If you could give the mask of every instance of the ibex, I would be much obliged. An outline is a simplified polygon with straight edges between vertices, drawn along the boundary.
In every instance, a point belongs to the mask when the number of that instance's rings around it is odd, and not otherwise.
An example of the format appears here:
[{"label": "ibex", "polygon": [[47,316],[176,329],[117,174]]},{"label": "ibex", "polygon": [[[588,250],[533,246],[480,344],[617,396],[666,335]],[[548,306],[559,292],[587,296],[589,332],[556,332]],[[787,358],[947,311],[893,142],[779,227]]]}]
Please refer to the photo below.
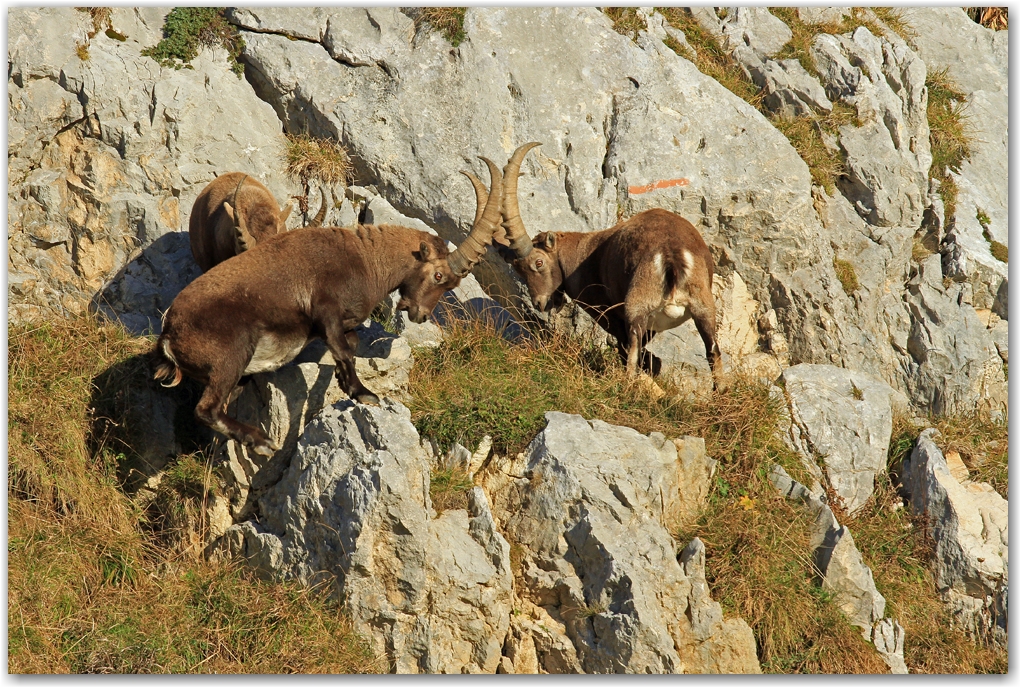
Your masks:
[{"label": "ibex", "polygon": [[542,313],[562,306],[566,293],[618,341],[618,349],[629,376],[636,376],[640,366],[655,374],[656,363],[643,348],[656,332],[672,329],[693,317],[715,377],[721,372],[721,356],[716,339],[716,314],[712,290],[713,262],[709,249],[693,225],[680,216],[662,209],[646,210],[606,230],[589,233],[547,231],[530,240],[520,215],[516,189],[521,162],[529,150],[540,144],[531,142],[518,148],[504,168],[503,224],[511,251],[504,253],[528,286],[534,307]]},{"label": "ibex", "polygon": [[502,181],[500,172],[493,162],[483,158],[490,169],[491,189],[484,207],[478,206],[472,231],[452,254],[440,237],[418,230],[392,225],[361,225],[349,228],[319,227],[272,236],[245,252],[210,269],[180,292],[165,315],[163,330],[153,351],[158,361],[155,377],[174,387],[185,373],[206,386],[194,412],[200,422],[264,455],[271,455],[279,446],[261,430],[228,417],[224,411],[238,391],[243,376],[277,369],[295,358],[312,338],[323,338],[334,359],[339,387],[359,403],[379,403],[379,399],[356,376],[353,351],[357,343],[356,327],[365,320],[380,301],[394,290],[399,290],[398,310],[406,310],[411,321],[423,323],[445,291],[456,287],[480,259],[499,224]]},{"label": "ibex", "polygon": [[[189,221],[189,233],[192,252],[197,264],[205,272],[220,263],[251,248],[271,236],[287,231],[286,220],[293,207],[289,203],[281,210],[271,192],[258,181],[244,173],[232,172],[218,177],[204,188],[194,203]],[[308,226],[313,227],[321,226],[327,207],[326,196],[323,192],[322,206]]]}]

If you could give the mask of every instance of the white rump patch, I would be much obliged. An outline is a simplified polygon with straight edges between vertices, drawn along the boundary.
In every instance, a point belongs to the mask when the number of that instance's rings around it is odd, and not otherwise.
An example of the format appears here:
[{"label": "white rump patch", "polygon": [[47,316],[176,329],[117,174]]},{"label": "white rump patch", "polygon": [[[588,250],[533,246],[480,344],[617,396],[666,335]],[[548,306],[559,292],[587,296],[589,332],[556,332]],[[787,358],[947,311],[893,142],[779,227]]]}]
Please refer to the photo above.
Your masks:
[{"label": "white rump patch", "polygon": [[694,258],[692,254],[688,250],[684,249],[682,252],[682,259],[686,274],[690,274],[694,267]]}]

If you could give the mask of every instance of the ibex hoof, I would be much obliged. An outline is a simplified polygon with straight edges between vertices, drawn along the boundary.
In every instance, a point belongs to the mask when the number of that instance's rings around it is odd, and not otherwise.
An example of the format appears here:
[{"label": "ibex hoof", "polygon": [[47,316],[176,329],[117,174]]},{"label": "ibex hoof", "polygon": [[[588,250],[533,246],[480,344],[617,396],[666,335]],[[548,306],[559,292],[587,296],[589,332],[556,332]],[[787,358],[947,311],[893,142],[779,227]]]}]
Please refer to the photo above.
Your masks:
[{"label": "ibex hoof", "polygon": [[356,399],[359,403],[379,406],[381,404],[379,397],[372,393],[367,391],[356,395]]}]

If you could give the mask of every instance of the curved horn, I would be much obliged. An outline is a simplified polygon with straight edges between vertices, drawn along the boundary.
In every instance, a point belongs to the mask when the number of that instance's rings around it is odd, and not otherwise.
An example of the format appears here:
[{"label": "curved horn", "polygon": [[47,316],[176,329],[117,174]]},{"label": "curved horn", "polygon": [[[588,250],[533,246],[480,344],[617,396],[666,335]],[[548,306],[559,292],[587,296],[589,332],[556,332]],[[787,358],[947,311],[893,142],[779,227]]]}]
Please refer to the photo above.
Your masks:
[{"label": "curved horn", "polygon": [[322,198],[322,204],[318,212],[315,217],[313,217],[307,227],[321,227],[327,211],[327,195],[325,190],[320,186],[320,190]]},{"label": "curved horn", "polygon": [[517,194],[517,185],[521,163],[528,152],[541,144],[537,142],[529,142],[517,148],[503,170],[504,178],[502,212],[502,226],[509,240],[509,245],[519,259],[525,257],[532,251],[532,241],[527,233],[520,215]]},{"label": "curved horn", "polygon": [[[464,277],[480,259],[498,227],[502,194],[502,175],[498,167],[489,158],[479,157],[488,165],[490,176],[490,190],[483,209],[480,213],[476,208],[476,218],[471,231],[459,247],[448,256],[448,263],[455,275]],[[482,207],[482,197],[476,185],[476,197],[478,208]]]},{"label": "curved horn", "polygon": [[248,177],[248,175],[243,175],[235,189],[232,198],[231,204],[234,209],[234,222],[236,227],[241,222],[240,213],[238,212],[237,195],[244,182]]},{"label": "curved horn", "polygon": [[[477,223],[482,216],[488,196],[488,191],[482,182],[470,172],[465,171],[460,172],[469,179],[474,187],[476,198],[476,210],[474,223]],[[492,239],[505,246],[509,245],[502,227],[497,226]]]}]

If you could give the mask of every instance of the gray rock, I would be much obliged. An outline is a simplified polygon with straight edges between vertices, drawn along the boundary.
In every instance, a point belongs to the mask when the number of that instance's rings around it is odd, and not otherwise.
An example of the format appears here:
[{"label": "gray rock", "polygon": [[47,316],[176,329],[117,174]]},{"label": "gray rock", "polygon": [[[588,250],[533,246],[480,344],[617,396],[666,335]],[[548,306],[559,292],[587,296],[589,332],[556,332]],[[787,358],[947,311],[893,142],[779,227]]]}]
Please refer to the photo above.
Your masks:
[{"label": "gray rock", "polygon": [[982,410],[1001,413],[1007,404],[1007,387],[1001,359],[989,330],[980,321],[972,306],[961,302],[962,286],[953,282],[947,286],[943,283],[940,257],[934,254],[918,267],[917,272],[907,284],[908,290],[906,300],[911,318],[911,329],[907,344],[911,359],[908,366],[907,385],[912,400],[916,406],[936,414]]},{"label": "gray rock", "polygon": [[1008,539],[1008,503],[988,483],[960,482],[951,474],[945,457],[936,444],[938,431],[926,428],[920,435],[912,453],[902,470],[903,485],[908,494],[911,511],[927,516],[935,544],[935,575],[938,588],[961,624],[972,633],[1005,644],[1007,639]]},{"label": "gray rock", "polygon": [[784,383],[793,422],[791,434],[792,443],[804,460],[823,464],[827,482],[843,501],[843,506],[851,515],[861,508],[872,494],[876,475],[885,470],[887,452],[892,430],[893,404],[897,392],[886,384],[860,373],[830,366],[801,364],[784,370],[781,377]]},{"label": "gray rock", "polygon": [[511,593],[509,545],[498,531],[482,489],[469,491],[469,510],[446,510],[436,518],[429,495],[431,453],[420,441],[405,407],[387,400],[380,408],[343,402],[327,407],[306,427],[293,459],[282,479],[261,497],[259,524],[248,521],[227,530],[224,546],[249,559],[265,576],[297,579],[308,585],[329,580],[354,620],[355,628],[368,638],[393,671],[400,673],[496,672],[510,623]]},{"label": "gray rock", "polygon": [[858,27],[851,36],[818,35],[812,45],[811,52],[830,98],[842,100],[856,109],[861,126],[844,125],[840,129],[839,144],[844,152],[849,176],[841,190],[870,224],[881,226],[918,226],[924,212],[931,158],[927,117],[926,69],[924,62],[895,34],[879,38],[864,27]]},{"label": "gray rock", "polygon": [[798,60],[792,59],[781,60],[761,59],[749,47],[739,46],[733,54],[757,86],[766,92],[764,102],[769,111],[788,118],[830,111],[833,105],[826,96],[825,91],[818,79],[807,72]]},{"label": "gray rock", "polygon": [[903,653],[905,637],[905,631],[898,621],[889,617],[876,623],[872,632],[872,641],[875,647],[890,668],[890,672],[894,674],[908,674],[909,670],[906,666]]},{"label": "gray rock", "polygon": [[[510,512],[505,527],[508,537],[523,550],[521,594],[559,619],[576,652],[576,659],[583,672],[760,672],[749,627],[742,620],[723,621],[717,605],[713,606],[702,577],[691,582],[699,561],[694,561],[690,576],[678,562],[671,538],[660,523],[687,495],[679,490],[677,447],[660,434],[642,435],[634,430],[549,411],[547,427],[532,441],[525,455],[528,479],[518,486],[517,506]],[[691,437],[683,442],[696,448]]]},{"label": "gray rock", "polygon": [[822,24],[839,21],[849,14],[850,8],[844,7],[801,7],[796,9],[799,18],[806,23],[813,24]]},{"label": "gray rock", "polygon": [[833,593],[835,601],[852,624],[870,633],[874,624],[883,618],[885,609],[885,599],[876,589],[871,570],[864,563],[861,555],[854,543],[850,531],[844,526],[835,531],[835,540],[825,572],[822,586]]},{"label": "gray rock", "polygon": [[761,57],[768,57],[779,51],[792,37],[792,31],[782,20],[770,13],[766,7],[728,7],[726,16],[720,20],[714,8],[700,7],[690,9],[700,25],[714,36],[725,50],[732,51],[739,45],[748,46]]},{"label": "gray rock", "polygon": [[[971,154],[954,177],[958,190],[955,223],[947,239],[945,266],[946,275],[973,284],[973,303],[976,308],[996,308],[996,313],[1005,320],[1009,317],[1005,305],[996,303],[1001,284],[1008,279],[1008,265],[992,257],[986,233],[994,240],[1008,246],[1008,32],[988,29],[974,22],[959,7],[906,7],[903,16],[917,34],[913,41],[918,53],[929,66],[929,70],[947,68],[950,76],[966,95],[966,121],[972,132]],[[978,219],[978,212],[986,218],[987,228]]]}]

